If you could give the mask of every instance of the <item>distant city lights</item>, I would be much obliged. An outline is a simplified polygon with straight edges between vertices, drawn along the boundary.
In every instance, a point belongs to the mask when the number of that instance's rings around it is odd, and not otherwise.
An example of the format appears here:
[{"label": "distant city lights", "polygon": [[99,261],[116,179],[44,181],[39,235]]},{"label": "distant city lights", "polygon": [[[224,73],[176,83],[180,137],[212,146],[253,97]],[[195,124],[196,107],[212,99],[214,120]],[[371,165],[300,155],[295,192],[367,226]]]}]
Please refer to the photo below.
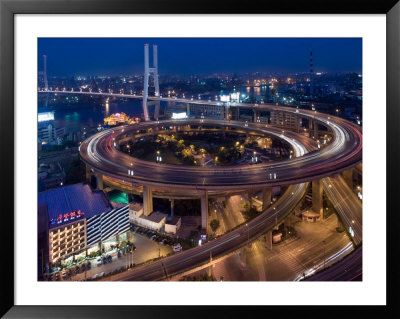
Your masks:
[{"label": "distant city lights", "polygon": [[184,112],[180,113],[172,113],[172,119],[183,119],[187,118],[187,114]]},{"label": "distant city lights", "polygon": [[42,113],[38,113],[38,122],[43,122],[47,121],[54,120],[54,112],[44,112]]}]

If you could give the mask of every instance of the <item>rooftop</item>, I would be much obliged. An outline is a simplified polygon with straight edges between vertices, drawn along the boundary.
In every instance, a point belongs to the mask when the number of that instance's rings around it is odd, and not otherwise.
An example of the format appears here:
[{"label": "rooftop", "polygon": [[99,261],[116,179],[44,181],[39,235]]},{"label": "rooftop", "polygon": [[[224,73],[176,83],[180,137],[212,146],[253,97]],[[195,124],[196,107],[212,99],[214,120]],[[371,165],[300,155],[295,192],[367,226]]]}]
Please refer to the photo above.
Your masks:
[{"label": "rooftop", "polygon": [[156,223],[160,223],[163,219],[167,217],[167,215],[166,214],[158,213],[154,213],[154,212],[147,216],[143,215],[139,217],[142,219],[143,219],[151,221]]},{"label": "rooftop", "polygon": [[46,205],[47,209],[49,224],[49,228],[53,228],[63,224],[68,223],[76,219],[91,217],[98,214],[109,211],[112,207],[106,198],[103,192],[99,191],[92,191],[88,184],[79,183],[63,187],[49,190],[43,192],[39,192],[38,197],[38,206]]},{"label": "rooftop", "polygon": [[133,210],[137,212],[141,209],[143,208],[143,204],[135,202],[134,204],[132,201],[129,205],[129,209]]},{"label": "rooftop", "polygon": [[180,217],[175,216],[173,217],[168,220],[168,218],[166,224],[173,225],[179,224],[177,223],[180,221]]}]

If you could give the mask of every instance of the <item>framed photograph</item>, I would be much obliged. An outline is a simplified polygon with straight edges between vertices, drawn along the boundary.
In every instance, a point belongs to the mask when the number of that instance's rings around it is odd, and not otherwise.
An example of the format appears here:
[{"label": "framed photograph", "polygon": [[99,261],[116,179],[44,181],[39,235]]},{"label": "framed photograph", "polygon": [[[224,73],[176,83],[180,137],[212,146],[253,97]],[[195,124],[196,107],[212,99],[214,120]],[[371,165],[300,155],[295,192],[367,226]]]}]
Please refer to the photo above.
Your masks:
[{"label": "framed photograph", "polygon": [[372,311],[376,316],[391,317],[400,312],[396,304],[395,242],[395,181],[399,156],[397,149],[399,90],[400,4],[396,1],[346,1],[263,3],[239,7],[210,2],[192,3],[177,1],[6,1],[0,0],[1,34],[0,112],[3,211],[2,315],[6,318],[154,317],[167,316],[220,316],[229,312],[246,316],[250,306],[266,306],[269,313],[306,316],[311,310],[349,317]]}]

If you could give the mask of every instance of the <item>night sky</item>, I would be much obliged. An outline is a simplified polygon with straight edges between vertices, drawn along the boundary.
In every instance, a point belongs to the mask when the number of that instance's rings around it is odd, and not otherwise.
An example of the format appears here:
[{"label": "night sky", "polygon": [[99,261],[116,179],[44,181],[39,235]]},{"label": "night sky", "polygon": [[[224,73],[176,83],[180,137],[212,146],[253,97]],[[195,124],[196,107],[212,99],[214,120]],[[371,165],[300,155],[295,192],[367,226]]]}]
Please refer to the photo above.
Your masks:
[{"label": "night sky", "polygon": [[362,72],[362,38],[356,38],[39,38],[38,43],[38,68],[42,71],[42,55],[47,54],[47,72],[49,76],[125,75],[143,74],[144,50],[142,46],[146,43],[158,45],[159,75],[180,75],[217,73],[274,72],[289,73],[309,71],[309,52],[313,51],[314,72]]}]

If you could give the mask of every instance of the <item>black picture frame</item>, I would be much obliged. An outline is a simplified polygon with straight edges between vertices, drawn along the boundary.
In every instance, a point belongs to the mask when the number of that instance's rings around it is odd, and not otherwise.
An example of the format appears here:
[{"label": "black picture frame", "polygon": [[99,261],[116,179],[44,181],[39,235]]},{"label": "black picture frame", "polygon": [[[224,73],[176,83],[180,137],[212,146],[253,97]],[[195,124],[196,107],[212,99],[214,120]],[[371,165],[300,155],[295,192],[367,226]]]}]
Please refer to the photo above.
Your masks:
[{"label": "black picture frame", "polygon": [[385,318],[400,317],[398,303],[399,271],[396,262],[398,238],[395,234],[395,228],[398,223],[398,206],[395,200],[396,184],[399,175],[397,165],[400,161],[398,144],[400,112],[400,2],[396,0],[385,1],[369,0],[335,0],[315,1],[311,0],[261,1],[254,1],[249,4],[232,5],[227,2],[205,0],[196,2],[175,0],[102,0],[98,1],[90,0],[0,0],[0,145],[4,155],[0,156],[2,189],[1,196],[1,225],[6,225],[1,228],[1,243],[14,243],[14,201],[14,177],[15,171],[14,160],[14,116],[14,15],[19,14],[195,14],[374,14],[386,14],[387,24],[386,40],[387,60],[387,120],[386,142],[387,148],[387,196],[386,200],[387,232],[387,306],[303,306],[295,306],[285,307],[284,314],[282,307],[268,306],[268,310],[261,306],[226,307],[194,306],[33,306],[15,306],[14,269],[14,248],[12,244],[2,246],[1,279],[1,307],[0,314],[6,318],[116,318],[124,317],[149,318],[189,316],[193,318],[237,316],[248,316],[256,310],[265,316],[285,316],[308,317],[313,314],[346,318],[353,318],[368,315]]}]

